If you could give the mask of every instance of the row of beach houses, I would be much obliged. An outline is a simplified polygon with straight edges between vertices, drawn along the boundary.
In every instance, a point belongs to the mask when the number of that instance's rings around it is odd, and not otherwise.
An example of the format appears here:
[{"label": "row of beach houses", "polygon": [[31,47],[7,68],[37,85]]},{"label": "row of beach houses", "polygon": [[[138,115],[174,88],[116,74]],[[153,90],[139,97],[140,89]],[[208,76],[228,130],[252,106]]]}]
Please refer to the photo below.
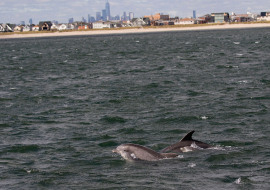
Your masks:
[{"label": "row of beach houses", "polygon": [[195,18],[172,18],[168,15],[164,15],[159,13],[154,15],[150,15],[139,18],[134,18],[129,21],[99,21],[91,23],[79,22],[70,23],[66,24],[60,24],[54,23],[50,21],[43,21],[39,23],[39,25],[17,25],[0,24],[0,32],[10,32],[12,31],[17,32],[40,31],[54,31],[77,30],[102,29],[109,28],[134,27],[152,26],[173,25],[183,25],[198,24],[217,23],[240,22],[270,21],[270,12],[261,12],[260,15],[248,13],[246,14],[233,14],[229,15],[229,13],[214,13],[205,15],[201,17]]}]

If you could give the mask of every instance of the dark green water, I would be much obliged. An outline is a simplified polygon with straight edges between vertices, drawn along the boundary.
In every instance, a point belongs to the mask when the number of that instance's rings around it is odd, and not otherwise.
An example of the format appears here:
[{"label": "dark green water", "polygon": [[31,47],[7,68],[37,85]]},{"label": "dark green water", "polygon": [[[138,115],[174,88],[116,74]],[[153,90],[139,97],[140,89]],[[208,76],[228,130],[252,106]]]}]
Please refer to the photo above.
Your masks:
[{"label": "dark green water", "polygon": [[[250,29],[246,30],[203,31],[103,36],[0,40],[0,189],[190,189],[270,189],[270,163],[270,125],[270,29]],[[180,154],[180,158],[155,162],[128,163],[110,151],[122,143],[137,143],[151,148],[157,151],[179,140],[190,130],[195,130],[194,138],[215,145],[216,149],[199,151]]]}]

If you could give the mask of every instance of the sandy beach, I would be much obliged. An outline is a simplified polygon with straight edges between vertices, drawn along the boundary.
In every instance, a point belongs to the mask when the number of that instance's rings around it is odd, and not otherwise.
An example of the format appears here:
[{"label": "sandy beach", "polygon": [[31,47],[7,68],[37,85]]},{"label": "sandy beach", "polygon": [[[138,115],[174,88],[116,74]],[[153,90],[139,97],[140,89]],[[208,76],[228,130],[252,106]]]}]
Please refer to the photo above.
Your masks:
[{"label": "sandy beach", "polygon": [[256,28],[264,28],[269,27],[270,29],[270,23],[254,23],[250,24],[235,24],[213,25],[203,25],[197,26],[191,25],[193,26],[175,27],[145,28],[118,29],[116,30],[112,29],[112,30],[100,30],[78,31],[62,32],[42,33],[38,33],[40,32],[34,33],[14,33],[7,35],[0,34],[0,39],[5,39],[26,38],[48,37],[74,36],[78,36],[97,35],[101,35],[122,34],[143,33],[163,32],[176,31],[186,31],[207,30],[214,30],[235,29]]}]

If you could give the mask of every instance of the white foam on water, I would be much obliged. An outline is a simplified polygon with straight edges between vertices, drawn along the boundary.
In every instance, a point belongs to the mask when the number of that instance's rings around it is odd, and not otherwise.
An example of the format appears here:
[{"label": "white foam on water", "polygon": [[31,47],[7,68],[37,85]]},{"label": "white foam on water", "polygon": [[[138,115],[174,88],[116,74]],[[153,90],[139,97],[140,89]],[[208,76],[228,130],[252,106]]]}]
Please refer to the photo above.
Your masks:
[{"label": "white foam on water", "polygon": [[238,81],[238,83],[241,83],[239,84],[244,83],[245,83],[245,84],[249,82],[246,80],[241,80],[243,81]]},{"label": "white foam on water", "polygon": [[[220,146],[221,145],[216,145],[218,146],[211,147],[207,149],[218,150],[227,150],[225,148]],[[232,147],[227,147],[230,148]]]},{"label": "white foam on water", "polygon": [[201,119],[205,120],[209,118],[206,116],[201,116]]},{"label": "white foam on water", "polygon": [[238,56],[243,56],[245,54],[237,53],[235,54]]},{"label": "white foam on water", "polygon": [[239,178],[235,180],[236,185],[237,184],[241,184],[241,177],[239,177]]},{"label": "white foam on water", "polygon": [[178,155],[177,158],[182,159],[185,157],[182,155]]},{"label": "white foam on water", "polygon": [[189,163],[188,166],[189,167],[191,168],[196,167],[196,164],[194,163]]},{"label": "white foam on water", "polygon": [[42,55],[44,53],[38,52],[32,52],[35,54]]}]

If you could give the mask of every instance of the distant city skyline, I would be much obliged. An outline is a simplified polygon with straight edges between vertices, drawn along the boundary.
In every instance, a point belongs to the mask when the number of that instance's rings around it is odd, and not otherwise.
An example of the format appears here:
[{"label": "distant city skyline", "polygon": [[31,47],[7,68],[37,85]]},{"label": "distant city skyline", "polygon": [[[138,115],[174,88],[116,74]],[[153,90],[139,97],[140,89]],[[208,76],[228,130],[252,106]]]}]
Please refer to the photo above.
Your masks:
[{"label": "distant city skyline", "polygon": [[181,17],[192,17],[195,9],[197,17],[208,13],[217,12],[226,12],[247,13],[245,12],[259,13],[265,11],[270,11],[270,0],[259,0],[255,1],[251,0],[239,0],[236,2],[232,0],[223,1],[217,0],[201,0],[185,1],[173,0],[169,1],[157,0],[128,0],[130,1],[122,0],[80,0],[76,1],[70,0],[0,0],[0,23],[21,23],[22,21],[26,23],[30,20],[34,23],[38,23],[39,21],[50,20],[55,20],[61,23],[67,23],[70,18],[72,18],[76,21],[81,21],[82,19],[89,20],[89,16],[96,18],[97,12],[100,12],[102,17],[102,12],[109,18],[126,15],[127,17],[131,15],[134,17],[140,17],[157,13],[161,13],[168,14],[172,17],[178,16]]}]

